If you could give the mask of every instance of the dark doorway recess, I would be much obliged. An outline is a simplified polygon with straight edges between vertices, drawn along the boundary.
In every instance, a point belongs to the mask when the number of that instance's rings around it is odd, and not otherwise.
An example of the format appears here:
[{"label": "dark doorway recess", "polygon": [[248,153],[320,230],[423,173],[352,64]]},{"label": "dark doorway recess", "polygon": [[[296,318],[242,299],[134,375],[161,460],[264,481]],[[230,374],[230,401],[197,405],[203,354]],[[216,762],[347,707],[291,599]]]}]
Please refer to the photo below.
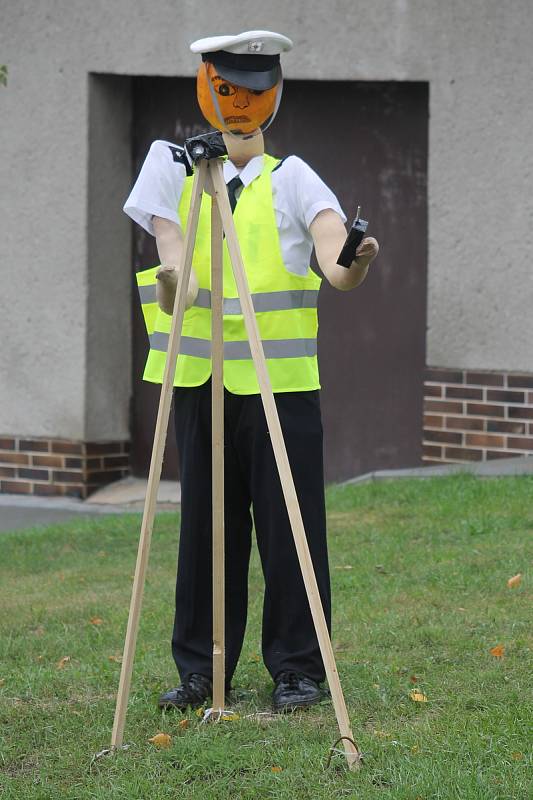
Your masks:
[{"label": "dark doorway recess", "polygon": [[[372,470],[417,465],[421,462],[423,374],[425,363],[427,264],[427,203],[428,83],[414,82],[339,82],[287,81],[279,115],[266,135],[266,151],[277,157],[295,153],[307,161],[336,193],[350,221],[360,203],[365,218],[370,220],[369,234],[376,235],[382,248],[363,285],[350,293],[335,291],[324,280],[319,299],[319,351],[325,443],[326,479],[334,482]],[[136,78],[134,86],[133,159],[136,176],[152,141],[161,138],[181,144],[186,137],[208,129],[197,107],[194,79]],[[148,472],[160,388],[142,382],[141,376],[148,345],[138,304],[134,300],[134,388],[132,426],[133,469],[139,476]],[[134,269],[138,270],[158,263],[154,239],[134,225]],[[163,475],[177,477],[177,460],[171,427],[169,433]]]}]

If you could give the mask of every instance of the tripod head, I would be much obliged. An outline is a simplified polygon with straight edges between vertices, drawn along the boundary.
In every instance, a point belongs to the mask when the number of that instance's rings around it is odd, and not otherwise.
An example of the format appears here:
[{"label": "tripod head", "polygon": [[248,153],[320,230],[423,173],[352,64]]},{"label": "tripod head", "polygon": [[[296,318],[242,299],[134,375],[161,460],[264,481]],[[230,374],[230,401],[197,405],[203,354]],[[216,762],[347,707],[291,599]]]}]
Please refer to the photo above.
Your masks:
[{"label": "tripod head", "polygon": [[215,158],[227,155],[227,150],[223,139],[222,132],[218,131],[208,133],[196,136],[185,140],[184,144],[186,151],[192,162],[196,164],[203,159],[209,160]]}]

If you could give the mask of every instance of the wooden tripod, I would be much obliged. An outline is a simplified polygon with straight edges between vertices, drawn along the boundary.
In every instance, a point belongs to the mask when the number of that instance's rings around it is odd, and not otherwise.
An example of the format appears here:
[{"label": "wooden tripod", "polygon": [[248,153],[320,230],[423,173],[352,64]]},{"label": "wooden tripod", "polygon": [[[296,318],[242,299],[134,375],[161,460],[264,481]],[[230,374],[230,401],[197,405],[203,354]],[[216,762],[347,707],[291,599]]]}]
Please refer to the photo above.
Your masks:
[{"label": "wooden tripod", "polygon": [[213,554],[213,711],[224,710],[225,667],[224,600],[224,451],[223,317],[223,238],[225,234],[267,422],[298,557],[335,711],[340,735],[348,765],[353,770],[361,765],[361,755],[354,741],[316,580],[299,505],[267,368],[223,175],[222,159],[202,160],[196,167],[191,202],[186,231],[156,425],[122,664],[111,743],[111,749],[121,748],[122,744],[139,620],[171,402],[172,392],[202,195],[204,189],[212,195],[211,228],[211,260],[212,276],[211,297],[212,325],[212,462]]}]

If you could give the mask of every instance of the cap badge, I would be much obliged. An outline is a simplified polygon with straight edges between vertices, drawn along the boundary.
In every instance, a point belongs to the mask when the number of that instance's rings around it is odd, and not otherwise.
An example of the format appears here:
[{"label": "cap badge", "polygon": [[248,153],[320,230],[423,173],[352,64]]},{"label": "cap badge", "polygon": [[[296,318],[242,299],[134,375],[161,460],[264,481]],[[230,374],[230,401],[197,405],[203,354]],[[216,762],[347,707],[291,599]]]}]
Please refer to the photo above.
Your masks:
[{"label": "cap badge", "polygon": [[253,40],[255,41],[250,41],[248,44],[248,51],[251,53],[258,53],[262,51],[264,46],[264,42],[259,40]]}]

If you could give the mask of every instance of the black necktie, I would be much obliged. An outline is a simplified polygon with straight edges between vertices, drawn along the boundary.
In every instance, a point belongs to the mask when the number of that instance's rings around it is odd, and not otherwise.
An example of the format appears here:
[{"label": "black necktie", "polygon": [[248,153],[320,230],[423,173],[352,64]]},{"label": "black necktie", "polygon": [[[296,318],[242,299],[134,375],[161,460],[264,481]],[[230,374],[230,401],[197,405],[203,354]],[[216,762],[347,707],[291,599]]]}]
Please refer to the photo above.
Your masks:
[{"label": "black necktie", "polygon": [[244,186],[239,176],[235,176],[234,178],[230,180],[227,184],[227,188],[232,214],[236,206],[237,202],[236,192],[238,188]]}]

